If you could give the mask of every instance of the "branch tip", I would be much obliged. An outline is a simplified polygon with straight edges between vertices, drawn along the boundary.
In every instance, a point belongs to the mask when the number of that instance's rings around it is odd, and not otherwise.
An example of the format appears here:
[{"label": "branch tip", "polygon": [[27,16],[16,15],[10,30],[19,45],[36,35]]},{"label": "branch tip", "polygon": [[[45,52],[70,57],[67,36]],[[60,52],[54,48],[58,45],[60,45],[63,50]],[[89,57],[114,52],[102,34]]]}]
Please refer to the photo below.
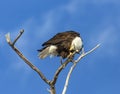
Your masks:
[{"label": "branch tip", "polygon": [[96,49],[97,48],[102,44],[100,43],[96,45]]},{"label": "branch tip", "polygon": [[6,40],[9,44],[11,42],[10,37],[10,33],[8,33],[4,36],[6,37]]},{"label": "branch tip", "polygon": [[24,31],[24,29],[21,29],[20,32],[16,38],[13,42],[12,45],[16,45],[15,44],[19,38],[20,38]]},{"label": "branch tip", "polygon": [[22,29],[21,28],[20,33],[23,33],[24,31],[24,29]]}]

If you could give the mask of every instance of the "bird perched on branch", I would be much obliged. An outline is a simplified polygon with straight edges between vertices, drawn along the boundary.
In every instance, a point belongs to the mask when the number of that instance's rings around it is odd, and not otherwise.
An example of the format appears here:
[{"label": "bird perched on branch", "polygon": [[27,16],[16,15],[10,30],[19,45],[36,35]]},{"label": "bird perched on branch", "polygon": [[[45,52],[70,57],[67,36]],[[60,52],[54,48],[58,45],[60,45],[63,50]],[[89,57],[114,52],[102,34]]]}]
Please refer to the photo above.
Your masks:
[{"label": "bird perched on branch", "polygon": [[54,36],[50,39],[42,44],[43,48],[37,51],[39,51],[39,58],[43,59],[48,56],[50,55],[51,56],[59,56],[63,58],[63,59],[68,58],[69,58],[72,53],[74,52],[78,53],[82,50],[83,46],[83,43],[79,33],[74,31],[68,31],[60,33],[59,33]]}]

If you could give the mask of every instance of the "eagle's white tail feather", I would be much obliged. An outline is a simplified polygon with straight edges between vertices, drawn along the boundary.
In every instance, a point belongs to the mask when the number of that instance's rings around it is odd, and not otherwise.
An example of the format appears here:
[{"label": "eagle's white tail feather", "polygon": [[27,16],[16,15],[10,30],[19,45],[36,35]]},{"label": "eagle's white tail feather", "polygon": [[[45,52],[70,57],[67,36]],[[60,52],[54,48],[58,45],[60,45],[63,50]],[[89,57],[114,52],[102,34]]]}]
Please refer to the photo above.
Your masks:
[{"label": "eagle's white tail feather", "polygon": [[43,59],[49,55],[49,48],[51,47],[48,47],[46,48],[40,52],[38,56],[39,56],[39,58]]},{"label": "eagle's white tail feather", "polygon": [[57,55],[56,48],[57,50],[57,47],[52,45],[49,47],[47,47],[40,52],[38,56],[42,59],[43,59],[49,55],[53,56]]}]

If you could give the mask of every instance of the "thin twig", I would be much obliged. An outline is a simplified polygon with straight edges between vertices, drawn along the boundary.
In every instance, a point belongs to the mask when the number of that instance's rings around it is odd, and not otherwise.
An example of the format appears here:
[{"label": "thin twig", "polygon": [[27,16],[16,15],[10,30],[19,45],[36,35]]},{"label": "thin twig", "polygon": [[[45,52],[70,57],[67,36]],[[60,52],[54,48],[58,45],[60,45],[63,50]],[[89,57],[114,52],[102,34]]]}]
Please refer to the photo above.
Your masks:
[{"label": "thin twig", "polygon": [[85,53],[83,53],[79,56],[77,60],[73,61],[73,64],[70,69],[67,76],[64,87],[62,93],[62,94],[66,94],[67,89],[70,77],[74,69],[79,61],[84,57],[92,52],[100,46],[100,44],[97,45],[92,49],[89,51]]},{"label": "thin twig", "polygon": [[20,29],[20,33],[13,42],[12,45],[14,45],[24,32],[23,28],[21,31]]},{"label": "thin twig", "polygon": [[94,51],[95,50],[101,45],[99,44],[96,45],[96,46],[87,52],[86,53],[82,53],[78,58],[78,59],[74,61],[74,63],[78,63],[81,59],[82,58],[87,55]]}]

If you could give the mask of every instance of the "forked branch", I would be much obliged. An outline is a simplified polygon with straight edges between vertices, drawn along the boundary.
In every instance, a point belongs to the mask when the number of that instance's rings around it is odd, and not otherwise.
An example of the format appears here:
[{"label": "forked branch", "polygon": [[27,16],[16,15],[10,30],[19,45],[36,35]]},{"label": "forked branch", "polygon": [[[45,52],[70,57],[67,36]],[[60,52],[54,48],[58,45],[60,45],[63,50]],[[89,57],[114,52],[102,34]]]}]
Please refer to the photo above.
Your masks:
[{"label": "forked branch", "polygon": [[65,84],[63,89],[62,94],[66,94],[66,92],[68,85],[70,77],[73,71],[77,64],[81,59],[95,50],[101,45],[99,44],[97,45],[89,51],[88,52],[84,52],[79,56],[77,60],[73,61],[73,64],[70,69],[67,76]]},{"label": "forked branch", "polygon": [[[68,58],[57,70],[54,75],[52,82],[52,84],[55,84],[61,71],[68,65],[68,63],[72,61],[74,59],[72,58]],[[73,53],[72,55],[73,57],[75,53]]]},{"label": "forked branch", "polygon": [[20,38],[24,31],[25,30],[21,30],[19,34],[12,43],[10,36],[10,33],[9,33],[5,35],[6,37],[6,39],[11,48],[17,53],[20,58],[24,60],[24,62],[28,65],[35,71],[36,71],[43,80],[45,83],[49,84],[50,82],[50,81],[46,79],[46,78],[38,68],[34,65],[21,53],[15,46],[15,44],[19,38]]}]

